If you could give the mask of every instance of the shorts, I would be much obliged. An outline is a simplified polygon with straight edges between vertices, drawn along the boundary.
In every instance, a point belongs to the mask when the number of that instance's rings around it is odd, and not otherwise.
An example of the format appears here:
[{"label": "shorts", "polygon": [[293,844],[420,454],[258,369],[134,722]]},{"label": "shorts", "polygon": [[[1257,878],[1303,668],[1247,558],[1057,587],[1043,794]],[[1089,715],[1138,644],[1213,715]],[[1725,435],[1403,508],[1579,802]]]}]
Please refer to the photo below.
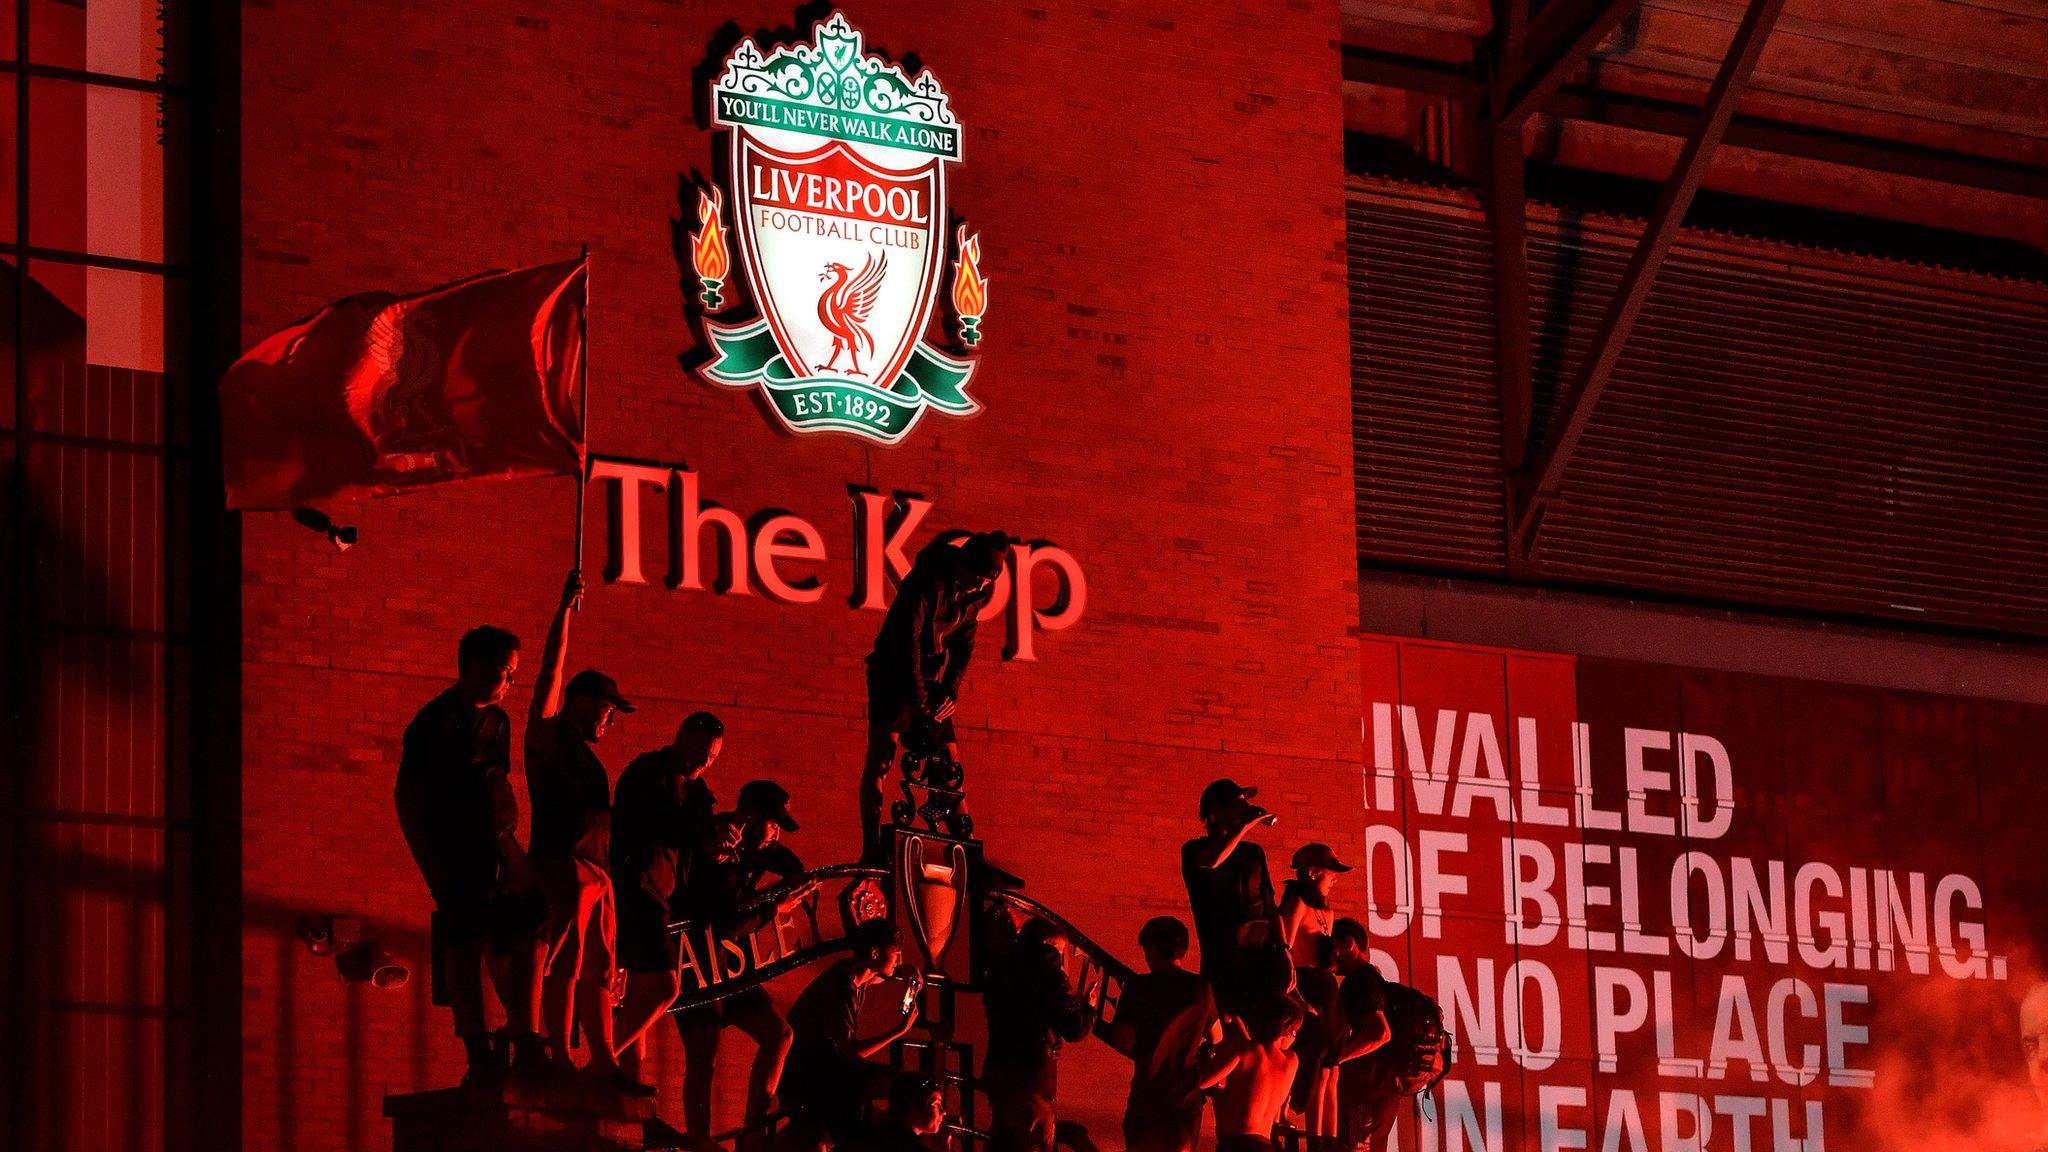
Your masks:
[{"label": "shorts", "polygon": [[444,845],[438,849],[438,868],[423,870],[435,905],[433,933],[437,948],[470,944],[488,940],[495,942],[507,920],[498,887],[498,856],[492,848],[466,843],[460,846]]},{"label": "shorts", "polygon": [[451,948],[487,946],[493,955],[503,956],[520,947],[529,947],[546,917],[545,899],[540,892],[508,893],[485,887],[467,891],[443,889],[439,894],[429,922],[430,1000],[439,1007],[451,1004],[447,983],[447,953]]},{"label": "shorts", "polygon": [[[550,856],[536,861],[547,903],[547,920],[541,931],[548,950],[545,970],[552,971],[558,958],[568,954],[586,979],[607,979],[615,961],[616,917],[613,889],[606,868],[582,858],[571,856]],[[586,958],[586,945],[597,950]]]},{"label": "shorts", "polygon": [[432,914],[431,931],[436,949],[480,943],[492,936],[494,892],[486,888],[472,891],[444,891],[436,894],[436,904]]},{"label": "shorts", "polygon": [[1299,1059],[1298,1071],[1290,1093],[1289,1106],[1299,1112],[1307,1112],[1311,1097],[1323,1071],[1321,1064],[1335,1049],[1338,1035],[1337,979],[1333,971],[1325,968],[1297,968],[1297,996],[1313,1014],[1304,1019],[1292,1048]]},{"label": "shorts", "polygon": [[615,888],[616,932],[616,958],[619,965],[632,974],[677,973],[680,969],[679,938],[669,930],[669,915],[667,907],[635,883]]},{"label": "shorts", "polygon": [[1300,1002],[1314,1014],[1305,1018],[1292,1048],[1304,1065],[1318,1064],[1334,1048],[1338,1029],[1338,981],[1331,969],[1303,967],[1297,969],[1297,992]]}]

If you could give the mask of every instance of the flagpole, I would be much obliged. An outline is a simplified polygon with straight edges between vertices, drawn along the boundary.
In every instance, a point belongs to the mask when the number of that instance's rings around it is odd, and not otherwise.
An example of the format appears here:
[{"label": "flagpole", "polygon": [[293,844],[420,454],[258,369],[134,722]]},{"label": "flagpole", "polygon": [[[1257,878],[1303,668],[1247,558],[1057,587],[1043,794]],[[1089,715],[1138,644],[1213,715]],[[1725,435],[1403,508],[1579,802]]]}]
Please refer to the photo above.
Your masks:
[{"label": "flagpole", "polygon": [[590,302],[589,277],[589,247],[586,242],[581,249],[582,269],[585,280],[583,305],[579,312],[579,423],[582,442],[577,473],[574,568],[580,572],[584,555],[585,535],[585,506],[588,472],[589,411],[588,362],[589,355],[587,318]]}]

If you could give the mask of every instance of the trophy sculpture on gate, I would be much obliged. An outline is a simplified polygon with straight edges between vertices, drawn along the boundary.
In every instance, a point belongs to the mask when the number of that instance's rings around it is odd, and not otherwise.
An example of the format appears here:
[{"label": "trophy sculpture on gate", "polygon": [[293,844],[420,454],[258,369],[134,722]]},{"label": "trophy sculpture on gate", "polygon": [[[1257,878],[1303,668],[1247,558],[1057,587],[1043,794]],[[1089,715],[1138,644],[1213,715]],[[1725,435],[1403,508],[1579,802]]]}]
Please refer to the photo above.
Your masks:
[{"label": "trophy sculpture on gate", "polygon": [[964,768],[945,753],[944,743],[909,733],[899,763],[899,785],[902,795],[891,807],[892,868],[898,918],[907,935],[923,953],[924,969],[964,984],[969,981],[972,946],[956,946],[971,933],[973,903],[983,883],[981,843],[972,837],[973,820],[965,808]]}]

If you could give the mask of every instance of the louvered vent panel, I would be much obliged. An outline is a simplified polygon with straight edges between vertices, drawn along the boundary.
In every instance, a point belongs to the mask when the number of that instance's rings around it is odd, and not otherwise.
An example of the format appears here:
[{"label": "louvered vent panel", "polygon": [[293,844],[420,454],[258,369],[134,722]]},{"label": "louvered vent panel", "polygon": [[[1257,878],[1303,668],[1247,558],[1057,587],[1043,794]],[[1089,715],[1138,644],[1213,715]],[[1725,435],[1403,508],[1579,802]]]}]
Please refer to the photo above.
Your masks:
[{"label": "louvered vent panel", "polygon": [[1495,374],[1490,253],[1485,225],[1469,212],[1354,196],[1349,206],[1349,254],[1359,547],[1373,561],[1428,568],[1496,572],[1502,568],[1504,517],[1500,476],[1501,433]]},{"label": "louvered vent panel", "polygon": [[[1673,594],[1713,601],[2048,635],[2048,305],[2008,286],[1850,257],[1712,237],[1687,237],[1672,254],[1581,443],[1544,527],[1537,561],[1544,581]],[[1354,363],[1361,553],[1368,562],[1474,570],[1500,551],[1498,421],[1483,410],[1494,403],[1487,234],[1477,210],[1391,189],[1352,197]],[[1578,366],[1634,239],[1610,220],[1532,222],[1530,248],[1539,427],[1559,382]],[[1466,370],[1442,374],[1435,406],[1466,414],[1462,422],[1426,416],[1425,379],[1446,362]]]}]

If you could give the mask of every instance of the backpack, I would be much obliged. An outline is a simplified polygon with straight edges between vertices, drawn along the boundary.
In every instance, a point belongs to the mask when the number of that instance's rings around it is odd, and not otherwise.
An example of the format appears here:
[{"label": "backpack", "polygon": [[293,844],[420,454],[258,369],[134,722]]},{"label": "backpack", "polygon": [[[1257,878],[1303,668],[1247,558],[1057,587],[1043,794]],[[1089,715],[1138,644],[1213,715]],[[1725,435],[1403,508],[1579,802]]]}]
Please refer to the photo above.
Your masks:
[{"label": "backpack", "polygon": [[1434,999],[1417,989],[1387,980],[1384,985],[1384,1012],[1390,1031],[1389,1041],[1381,1050],[1381,1066],[1402,1095],[1415,1095],[1429,1090],[1447,1075],[1453,1058],[1453,1043],[1445,1027],[1442,1011]]}]

